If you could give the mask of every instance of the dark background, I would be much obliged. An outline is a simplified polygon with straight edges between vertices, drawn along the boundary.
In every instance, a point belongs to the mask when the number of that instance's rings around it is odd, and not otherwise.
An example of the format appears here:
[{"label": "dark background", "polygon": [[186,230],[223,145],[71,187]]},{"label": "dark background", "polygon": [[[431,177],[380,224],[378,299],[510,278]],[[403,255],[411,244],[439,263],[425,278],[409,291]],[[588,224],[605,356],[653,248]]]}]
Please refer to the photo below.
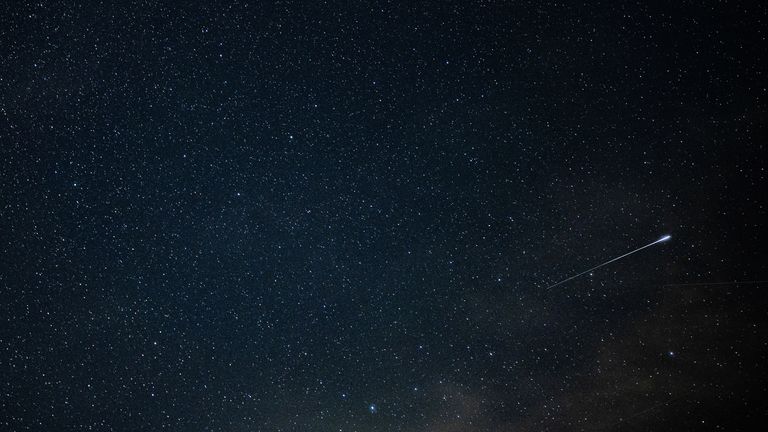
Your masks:
[{"label": "dark background", "polygon": [[[209,3],[9,1],[0,6],[0,421],[3,430],[343,431],[740,430],[767,417],[765,369],[768,365],[765,284],[667,285],[768,280],[766,256],[766,45],[768,10],[764,2],[669,1],[665,2],[321,2]],[[673,238],[552,289],[545,287],[666,235]]]}]

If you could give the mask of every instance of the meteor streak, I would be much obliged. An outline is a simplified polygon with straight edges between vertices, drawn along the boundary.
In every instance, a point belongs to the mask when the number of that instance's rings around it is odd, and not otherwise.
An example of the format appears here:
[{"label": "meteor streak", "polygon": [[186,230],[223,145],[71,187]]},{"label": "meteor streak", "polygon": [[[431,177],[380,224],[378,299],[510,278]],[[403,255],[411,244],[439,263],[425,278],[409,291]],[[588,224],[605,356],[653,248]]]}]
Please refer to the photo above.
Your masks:
[{"label": "meteor streak", "polygon": [[554,287],[562,284],[606,265],[628,256],[658,243],[664,242],[670,239],[672,235],[665,235],[653,242],[617,257],[596,266],[587,270],[570,277],[547,287],[546,289],[550,289]]}]

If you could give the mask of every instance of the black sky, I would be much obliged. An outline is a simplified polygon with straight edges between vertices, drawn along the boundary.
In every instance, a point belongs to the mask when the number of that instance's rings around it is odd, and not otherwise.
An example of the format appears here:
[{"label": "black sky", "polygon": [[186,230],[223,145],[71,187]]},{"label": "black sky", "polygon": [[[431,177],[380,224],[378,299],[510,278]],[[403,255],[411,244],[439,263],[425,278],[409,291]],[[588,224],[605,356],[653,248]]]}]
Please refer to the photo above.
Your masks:
[{"label": "black sky", "polygon": [[[376,2],[7,2],[0,4],[0,421],[3,430],[338,431],[741,430],[768,417],[765,284],[673,285],[768,279],[766,255],[767,7],[763,2],[518,2],[506,1]],[[666,235],[673,238],[550,290],[545,287]]]}]

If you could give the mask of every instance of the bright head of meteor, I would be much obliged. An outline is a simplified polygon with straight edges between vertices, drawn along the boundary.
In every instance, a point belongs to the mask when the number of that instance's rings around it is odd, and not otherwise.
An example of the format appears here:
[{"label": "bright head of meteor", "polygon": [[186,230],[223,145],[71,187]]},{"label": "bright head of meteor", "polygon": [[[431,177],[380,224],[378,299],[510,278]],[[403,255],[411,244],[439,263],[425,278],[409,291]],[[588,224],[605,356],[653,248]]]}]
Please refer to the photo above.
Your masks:
[{"label": "bright head of meteor", "polygon": [[661,237],[657,242],[663,242],[669,240],[671,237],[671,235],[665,235]]}]

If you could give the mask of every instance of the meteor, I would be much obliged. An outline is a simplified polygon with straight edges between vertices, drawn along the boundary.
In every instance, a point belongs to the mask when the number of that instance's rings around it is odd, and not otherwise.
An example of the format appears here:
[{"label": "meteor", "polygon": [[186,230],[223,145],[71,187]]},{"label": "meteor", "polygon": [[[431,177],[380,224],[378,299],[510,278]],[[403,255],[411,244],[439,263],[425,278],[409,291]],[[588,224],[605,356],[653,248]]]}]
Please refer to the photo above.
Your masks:
[{"label": "meteor", "polygon": [[658,243],[664,242],[671,239],[671,235],[664,235],[657,240],[653,242],[612,259],[587,270],[565,279],[547,287],[546,289],[550,289],[554,287],[562,284],[599,268],[635,253],[639,251],[654,245]]}]

